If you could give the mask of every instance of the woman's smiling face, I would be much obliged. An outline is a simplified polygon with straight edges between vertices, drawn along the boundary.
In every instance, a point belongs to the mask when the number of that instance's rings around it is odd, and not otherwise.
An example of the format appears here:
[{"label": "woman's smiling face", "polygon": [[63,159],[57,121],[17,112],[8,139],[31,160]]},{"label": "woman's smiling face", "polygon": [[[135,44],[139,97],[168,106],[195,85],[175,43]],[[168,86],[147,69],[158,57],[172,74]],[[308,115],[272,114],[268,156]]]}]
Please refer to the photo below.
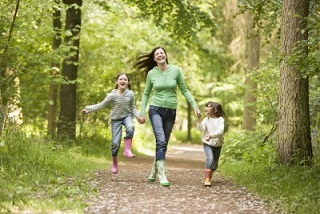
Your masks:
[{"label": "woman's smiling face", "polygon": [[158,63],[165,63],[166,61],[166,55],[165,51],[161,48],[157,49],[154,53],[154,61],[156,61]]}]

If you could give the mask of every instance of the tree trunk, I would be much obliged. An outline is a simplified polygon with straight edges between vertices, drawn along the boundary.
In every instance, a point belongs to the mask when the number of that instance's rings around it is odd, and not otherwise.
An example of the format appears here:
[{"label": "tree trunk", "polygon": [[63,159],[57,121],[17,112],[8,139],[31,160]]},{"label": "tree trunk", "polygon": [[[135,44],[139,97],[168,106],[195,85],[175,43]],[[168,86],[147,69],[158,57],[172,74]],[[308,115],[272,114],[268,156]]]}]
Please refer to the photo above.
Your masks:
[{"label": "tree trunk", "polygon": [[246,40],[245,59],[246,63],[245,70],[246,73],[245,80],[246,87],[244,99],[245,105],[243,115],[243,130],[254,130],[256,123],[256,97],[253,92],[258,88],[255,82],[253,82],[250,76],[258,66],[259,62],[260,54],[260,38],[258,29],[254,26],[253,17],[251,11],[247,11],[245,15],[246,24],[245,28],[247,28],[246,33]]},{"label": "tree trunk", "polygon": [[[48,114],[48,135],[52,137],[56,137],[57,117],[57,110],[58,90],[58,86],[57,81],[56,81],[59,73],[60,67],[60,63],[57,61],[53,59],[52,66],[51,80],[49,92]],[[62,26],[61,22],[60,1],[61,0],[55,0],[53,8],[53,29],[54,33],[53,38],[53,42],[52,49],[55,50],[59,48],[61,44],[61,26]]]},{"label": "tree trunk", "polygon": [[76,137],[76,83],[78,66],[79,52],[79,47],[80,41],[79,36],[81,25],[81,11],[80,7],[82,4],[82,0],[75,0],[73,1],[69,1],[66,3],[72,3],[67,10],[65,31],[66,31],[65,43],[69,46],[70,49],[69,56],[64,59],[62,67],[62,75],[65,81],[60,88],[60,112],[58,126],[58,138],[62,140],[65,139],[69,139],[74,140]]},{"label": "tree trunk", "polygon": [[[293,63],[289,63],[288,59],[294,53],[293,51],[296,46],[297,42],[308,39],[307,24],[304,18],[308,17],[309,0],[283,0],[281,35],[281,56],[283,56],[280,65],[279,106],[279,153],[280,163],[286,165],[300,164],[307,165],[311,164],[312,158],[312,152],[310,126],[309,105],[309,88],[308,78],[303,78],[298,69]],[[307,54],[307,47],[299,47],[298,52]]]}]

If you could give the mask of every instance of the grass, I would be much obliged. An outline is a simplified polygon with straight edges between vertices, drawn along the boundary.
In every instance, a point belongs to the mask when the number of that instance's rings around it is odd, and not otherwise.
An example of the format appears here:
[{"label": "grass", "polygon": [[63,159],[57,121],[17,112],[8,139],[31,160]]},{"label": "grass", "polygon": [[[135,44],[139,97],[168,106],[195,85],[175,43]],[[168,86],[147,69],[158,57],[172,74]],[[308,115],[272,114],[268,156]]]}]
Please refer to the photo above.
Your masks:
[{"label": "grass", "polygon": [[22,132],[14,131],[1,140],[0,147],[0,173],[0,213],[18,213],[22,210],[32,213],[52,213],[57,210],[73,213],[82,213],[86,205],[85,200],[97,192],[95,188],[87,182],[93,179],[94,174],[94,170],[105,168],[106,164],[106,159],[87,156],[82,155],[80,147],[75,147],[68,149],[42,138],[28,138]]},{"label": "grass", "polygon": [[[229,150],[232,145],[228,145],[222,150],[223,156],[219,171],[225,176],[230,177],[238,184],[245,187],[250,191],[256,193],[270,204],[270,209],[283,210],[287,213],[298,214],[314,214],[319,213],[320,207],[320,184],[319,180],[320,170],[319,153],[315,152],[314,155],[314,164],[312,167],[296,166],[287,167],[278,165],[273,162],[270,162],[270,156],[274,157],[271,150],[263,148],[265,146],[260,146],[260,152],[258,147],[254,147],[252,142],[246,142],[247,149],[242,148],[243,150],[243,154],[240,159],[239,151],[233,147],[233,152]],[[239,134],[236,139],[232,137],[226,140],[236,144],[237,139],[239,139]],[[259,153],[266,153],[262,151],[265,150],[270,154],[264,156]],[[237,154],[230,158],[225,155],[232,155],[233,153]],[[255,150],[248,154],[250,149]]]}]

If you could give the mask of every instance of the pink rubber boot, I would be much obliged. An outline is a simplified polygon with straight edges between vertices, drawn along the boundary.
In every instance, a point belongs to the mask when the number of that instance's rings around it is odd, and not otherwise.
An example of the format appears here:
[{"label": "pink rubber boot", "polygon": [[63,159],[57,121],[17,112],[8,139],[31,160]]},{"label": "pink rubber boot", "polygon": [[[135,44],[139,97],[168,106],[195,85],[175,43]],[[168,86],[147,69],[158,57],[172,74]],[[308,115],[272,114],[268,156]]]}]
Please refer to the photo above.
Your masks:
[{"label": "pink rubber boot", "polygon": [[132,138],[125,138],[124,141],[124,150],[123,155],[126,157],[130,158],[134,158],[135,157],[134,153],[133,155],[131,150],[132,146]]},{"label": "pink rubber boot", "polygon": [[111,170],[112,175],[113,174],[117,174],[118,172],[118,164],[117,157],[112,157],[113,162]]}]

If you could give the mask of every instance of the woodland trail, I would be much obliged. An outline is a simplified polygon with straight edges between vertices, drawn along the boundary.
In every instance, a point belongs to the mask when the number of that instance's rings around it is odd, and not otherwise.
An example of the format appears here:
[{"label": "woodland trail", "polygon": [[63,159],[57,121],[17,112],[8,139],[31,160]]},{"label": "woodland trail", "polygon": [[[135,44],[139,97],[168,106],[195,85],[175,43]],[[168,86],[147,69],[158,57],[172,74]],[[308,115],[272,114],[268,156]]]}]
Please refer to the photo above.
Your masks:
[{"label": "woodland trail", "polygon": [[194,213],[233,214],[263,214],[280,213],[269,207],[260,199],[243,188],[236,185],[230,180],[220,176],[218,172],[214,174],[212,187],[203,187],[204,163],[204,153],[201,146],[187,146],[173,146],[168,149],[166,162],[168,179],[172,184],[168,187],[161,187],[157,181],[152,183],[147,182],[147,178],[152,165],[153,157],[147,156],[139,156],[133,159],[121,158],[119,164],[119,171],[117,175],[111,175],[108,170],[96,172],[97,178],[91,182],[99,191],[98,197],[91,199],[85,213],[94,214],[102,214],[106,213],[116,214],[139,213],[164,213],[177,214],[181,213],[188,214]]}]

